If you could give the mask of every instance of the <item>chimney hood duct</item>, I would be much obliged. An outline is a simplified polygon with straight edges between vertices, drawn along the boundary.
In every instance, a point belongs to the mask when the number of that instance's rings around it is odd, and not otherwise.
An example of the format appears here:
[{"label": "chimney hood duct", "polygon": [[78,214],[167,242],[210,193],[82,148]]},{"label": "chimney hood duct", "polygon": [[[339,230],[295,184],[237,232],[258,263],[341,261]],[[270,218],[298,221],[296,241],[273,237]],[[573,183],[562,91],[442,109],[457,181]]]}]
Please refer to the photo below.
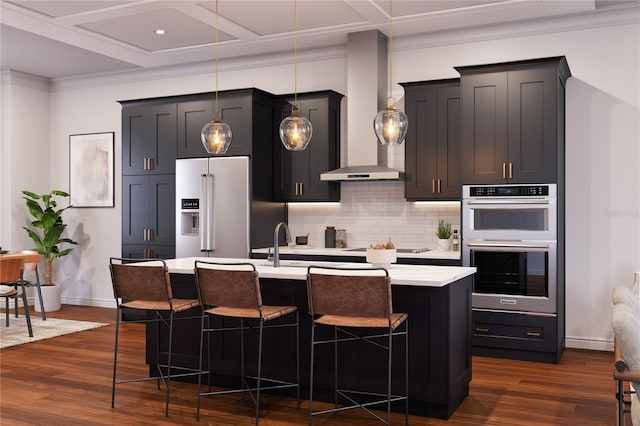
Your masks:
[{"label": "chimney hood duct", "polygon": [[378,143],[373,128],[373,120],[378,112],[386,107],[387,91],[387,37],[377,30],[372,30],[348,34],[347,65],[347,159],[347,166],[320,174],[321,181],[358,181],[381,180],[399,180],[404,177],[400,171],[387,167],[386,160],[387,147]]}]

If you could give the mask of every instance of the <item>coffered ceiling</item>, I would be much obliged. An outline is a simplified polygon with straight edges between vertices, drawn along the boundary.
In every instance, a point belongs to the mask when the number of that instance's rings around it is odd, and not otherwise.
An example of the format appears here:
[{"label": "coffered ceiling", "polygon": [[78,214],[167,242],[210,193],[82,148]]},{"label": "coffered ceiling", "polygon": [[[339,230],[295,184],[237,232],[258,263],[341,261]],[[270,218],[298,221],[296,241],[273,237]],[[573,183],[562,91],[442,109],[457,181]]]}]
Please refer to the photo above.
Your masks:
[{"label": "coffered ceiling", "polygon": [[[10,69],[53,79],[89,74],[127,71],[209,61],[215,58],[216,1],[164,0],[88,0],[62,1],[0,0],[0,63],[2,72]],[[393,36],[400,37],[551,18],[571,14],[593,14],[604,8],[627,6],[640,0],[393,0]],[[293,0],[218,0],[218,54],[221,59],[252,55],[265,55],[293,51],[294,5]],[[306,49],[344,45],[349,32],[377,29],[388,35],[389,29],[389,2],[385,0],[298,0],[298,49]],[[156,29],[164,29],[165,35],[156,35]]]}]

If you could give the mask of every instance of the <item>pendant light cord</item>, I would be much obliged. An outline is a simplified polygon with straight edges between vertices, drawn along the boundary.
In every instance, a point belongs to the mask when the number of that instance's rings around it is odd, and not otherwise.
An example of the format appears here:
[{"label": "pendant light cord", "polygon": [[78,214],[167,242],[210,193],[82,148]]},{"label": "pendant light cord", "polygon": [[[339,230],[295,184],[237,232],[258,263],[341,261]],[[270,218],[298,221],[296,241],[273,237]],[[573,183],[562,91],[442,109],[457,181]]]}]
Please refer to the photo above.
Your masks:
[{"label": "pendant light cord", "polygon": [[216,15],[215,24],[215,95],[214,116],[214,120],[219,119],[218,115],[219,115],[218,89],[218,0],[216,0],[215,5],[215,11]]},{"label": "pendant light cord", "polygon": [[297,99],[297,0],[294,0],[294,107],[299,109]]},{"label": "pendant light cord", "polygon": [[389,56],[389,85],[388,89],[389,93],[389,97],[391,97],[392,72],[392,48],[393,40],[392,17],[392,0],[389,0]]},{"label": "pendant light cord", "polygon": [[388,97],[387,103],[388,105],[390,98],[392,101],[395,105],[395,100],[392,96],[392,59],[393,39],[392,16],[393,16],[392,11],[392,0],[389,0],[389,59],[388,57],[389,68],[388,75],[389,73],[388,92]]}]

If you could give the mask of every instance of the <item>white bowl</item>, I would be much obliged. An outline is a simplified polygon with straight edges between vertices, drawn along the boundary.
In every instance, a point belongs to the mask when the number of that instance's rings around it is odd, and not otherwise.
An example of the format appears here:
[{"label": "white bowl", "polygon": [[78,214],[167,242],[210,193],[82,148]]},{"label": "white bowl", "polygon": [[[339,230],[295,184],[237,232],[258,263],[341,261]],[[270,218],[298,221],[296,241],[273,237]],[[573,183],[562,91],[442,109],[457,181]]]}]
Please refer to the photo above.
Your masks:
[{"label": "white bowl", "polygon": [[375,249],[367,248],[366,253],[366,261],[371,264],[375,267],[388,267],[391,263],[395,263],[397,260],[397,249]]}]

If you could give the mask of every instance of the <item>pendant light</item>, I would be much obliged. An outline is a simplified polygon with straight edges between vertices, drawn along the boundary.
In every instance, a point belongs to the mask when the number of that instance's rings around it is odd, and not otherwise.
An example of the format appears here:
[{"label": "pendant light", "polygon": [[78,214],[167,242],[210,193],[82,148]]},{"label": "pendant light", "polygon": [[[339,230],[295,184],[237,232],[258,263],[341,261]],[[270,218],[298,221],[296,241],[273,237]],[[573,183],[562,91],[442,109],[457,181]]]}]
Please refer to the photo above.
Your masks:
[{"label": "pendant light", "polygon": [[300,107],[297,100],[297,0],[294,0],[294,100],[291,115],[282,120],[279,127],[279,132],[282,143],[287,150],[294,151],[300,151],[305,149],[308,145],[311,139],[313,130],[310,121],[305,117],[299,116]]},{"label": "pendant light", "polygon": [[201,132],[201,139],[205,149],[210,154],[222,154],[226,153],[231,143],[232,137],[232,132],[229,125],[220,120],[220,116],[218,94],[218,0],[216,0],[215,13],[216,13],[215,28],[215,73],[216,77],[215,86],[215,99],[213,119],[214,120],[204,125]]},{"label": "pendant light", "polygon": [[395,108],[395,98],[391,95],[392,79],[392,1],[389,0],[389,38],[388,61],[389,66],[388,73],[389,77],[387,105],[385,109],[377,113],[374,120],[374,130],[377,137],[382,145],[399,145],[403,142],[407,132],[408,126],[408,119],[405,113]]}]

